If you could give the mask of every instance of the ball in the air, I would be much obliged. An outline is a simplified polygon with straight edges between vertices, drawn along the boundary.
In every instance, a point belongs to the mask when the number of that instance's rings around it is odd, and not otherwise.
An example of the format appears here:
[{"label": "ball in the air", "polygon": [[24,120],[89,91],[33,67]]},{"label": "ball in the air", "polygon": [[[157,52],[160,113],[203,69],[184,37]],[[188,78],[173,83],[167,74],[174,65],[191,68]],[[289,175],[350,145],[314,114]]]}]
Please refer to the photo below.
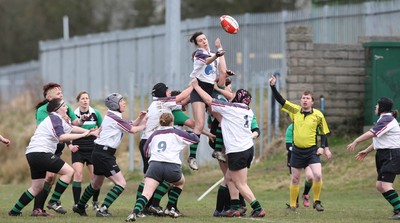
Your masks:
[{"label": "ball in the air", "polygon": [[236,34],[239,30],[239,25],[237,21],[232,17],[228,15],[224,15],[220,17],[220,24],[223,29],[228,33],[232,34]]}]

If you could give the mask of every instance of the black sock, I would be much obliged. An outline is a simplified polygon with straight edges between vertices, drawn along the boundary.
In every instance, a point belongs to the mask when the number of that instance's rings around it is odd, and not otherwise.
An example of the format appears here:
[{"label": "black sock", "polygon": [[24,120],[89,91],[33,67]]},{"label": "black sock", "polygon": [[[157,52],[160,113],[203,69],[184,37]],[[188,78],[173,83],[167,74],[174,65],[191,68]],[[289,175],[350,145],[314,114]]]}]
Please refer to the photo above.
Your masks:
[{"label": "black sock", "polygon": [[224,189],[224,210],[229,210],[231,207],[231,199],[229,191],[229,189],[227,186],[225,191]]},{"label": "black sock", "polygon": [[225,197],[224,199],[225,195],[225,190],[227,190],[227,188],[221,185],[220,184],[217,194],[216,209],[218,212],[222,212],[224,209]]},{"label": "black sock", "polygon": [[36,196],[34,200],[34,209],[38,209],[38,208],[43,210],[44,208],[44,206],[48,196],[50,193],[52,185],[47,182],[45,182],[43,190],[37,195]]},{"label": "black sock", "polygon": [[59,200],[61,196],[64,192],[68,186],[69,184],[62,181],[63,180],[58,179],[57,183],[56,184],[55,189],[49,202],[55,202],[59,201]]},{"label": "black sock", "polygon": [[400,201],[398,193],[394,190],[393,189],[383,193],[382,194],[387,201],[392,205],[394,213],[399,213],[400,211]]},{"label": "black sock", "polygon": [[[192,158],[196,158],[197,151],[198,145],[198,143],[193,143],[195,144],[191,144],[190,147],[190,152],[189,157]],[[196,134],[199,138],[200,138],[200,134]]]},{"label": "black sock", "polygon": [[17,202],[11,210],[11,213],[16,214],[20,213],[22,209],[30,203],[34,198],[34,197],[27,189],[20,197]]},{"label": "black sock", "polygon": [[119,196],[124,190],[124,188],[123,187],[119,185],[115,185],[114,187],[110,189],[106,196],[102,205],[100,206],[105,207],[109,208],[112,204]]},{"label": "black sock", "polygon": [[223,139],[221,127],[218,127],[216,130],[215,146],[214,150],[217,151],[222,151],[223,145]]},{"label": "black sock", "polygon": [[178,210],[177,205],[178,200],[180,195],[182,191],[183,190],[179,188],[174,186],[175,187],[172,187],[168,193],[168,201],[167,208],[170,209],[173,207],[177,210]]},{"label": "black sock", "polygon": [[145,197],[141,195],[140,194],[137,198],[134,208],[134,213],[137,214],[141,211],[143,210],[143,208],[147,205],[148,201],[149,200]]},{"label": "black sock", "polygon": [[84,208],[87,203],[89,200],[97,190],[94,189],[90,183],[85,189],[78,203],[78,205],[80,208]]},{"label": "black sock", "polygon": [[242,207],[246,207],[246,203],[243,196],[240,194],[239,195],[240,204]]},{"label": "black sock", "polygon": [[100,193],[100,188],[98,191],[97,189],[93,195],[93,197],[92,201],[94,202],[98,202],[98,200]]},{"label": "black sock", "polygon": [[153,195],[151,205],[155,207],[160,207],[160,202],[163,196],[167,193],[169,186],[169,184],[165,181],[163,181],[156,189]]},{"label": "black sock", "polygon": [[79,182],[73,181],[72,186],[72,190],[73,194],[74,204],[77,204],[79,201],[82,189],[81,186],[81,182]]},{"label": "black sock", "polygon": [[259,210],[262,208],[260,204],[257,200],[255,200],[250,204],[253,209],[254,210],[258,211]]}]

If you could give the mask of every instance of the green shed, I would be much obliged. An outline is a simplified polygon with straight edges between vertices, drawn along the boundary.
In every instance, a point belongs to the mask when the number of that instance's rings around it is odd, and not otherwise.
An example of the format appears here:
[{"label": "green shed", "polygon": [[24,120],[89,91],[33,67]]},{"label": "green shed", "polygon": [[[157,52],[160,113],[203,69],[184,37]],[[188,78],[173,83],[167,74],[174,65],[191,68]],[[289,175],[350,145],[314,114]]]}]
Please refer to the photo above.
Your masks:
[{"label": "green shed", "polygon": [[377,120],[378,116],[376,116],[374,112],[377,101],[380,97],[388,97],[394,100],[394,109],[400,110],[400,42],[370,42],[362,44],[365,49],[365,65],[367,76],[365,84],[364,118],[364,126],[372,126]]}]

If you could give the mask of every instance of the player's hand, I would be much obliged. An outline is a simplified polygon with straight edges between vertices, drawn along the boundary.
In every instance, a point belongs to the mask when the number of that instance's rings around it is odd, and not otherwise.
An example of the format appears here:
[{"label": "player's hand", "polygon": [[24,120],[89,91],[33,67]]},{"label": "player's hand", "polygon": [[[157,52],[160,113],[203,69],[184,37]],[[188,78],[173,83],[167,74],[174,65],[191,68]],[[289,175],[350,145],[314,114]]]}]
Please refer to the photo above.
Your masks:
[{"label": "player's hand", "polygon": [[329,148],[330,147],[325,147],[324,150],[325,155],[328,160],[332,158],[332,154]]},{"label": "player's hand", "polygon": [[217,51],[215,55],[217,56],[215,57],[220,57],[224,55],[225,53],[225,51],[221,50],[219,51]]},{"label": "player's hand", "polygon": [[72,153],[73,152],[74,153],[78,151],[79,150],[79,146],[77,145],[69,144],[68,146]]},{"label": "player's hand", "polygon": [[208,136],[208,137],[211,142],[215,142],[214,141],[216,137],[214,134],[210,133]]},{"label": "player's hand", "polygon": [[320,155],[324,154],[324,148],[320,147],[317,149],[316,155],[320,156]]},{"label": "player's hand", "polygon": [[95,136],[97,139],[99,136],[100,128],[94,128],[89,130],[89,135]]},{"label": "player's hand", "polygon": [[82,122],[86,121],[87,119],[88,121],[89,115],[87,114],[85,114],[80,117],[80,118]]},{"label": "player's hand", "polygon": [[142,111],[140,112],[138,117],[141,119],[142,119],[146,116],[147,112],[148,111]]},{"label": "player's hand", "polygon": [[217,49],[222,48],[222,44],[221,43],[220,38],[217,38],[215,41],[215,45]]},{"label": "player's hand", "polygon": [[358,143],[355,141],[354,141],[347,146],[347,150],[351,151],[355,151],[354,150],[356,147]]},{"label": "player's hand", "polygon": [[275,86],[276,82],[276,79],[275,75],[271,75],[271,79],[270,77],[269,82],[270,86]]},{"label": "player's hand", "polygon": [[361,161],[365,159],[365,158],[368,154],[369,153],[365,151],[367,150],[363,150],[359,152],[355,155],[356,160],[357,160]]},{"label": "player's hand", "polygon": [[3,137],[1,140],[1,142],[2,142],[7,146],[9,146],[11,143],[12,142],[8,139]]},{"label": "player's hand", "polygon": [[226,73],[228,76],[234,76],[235,74],[233,71],[229,70],[227,70]]},{"label": "player's hand", "polygon": [[194,86],[192,87],[194,88],[199,86],[198,83],[197,78],[193,78],[190,83],[190,85]]}]

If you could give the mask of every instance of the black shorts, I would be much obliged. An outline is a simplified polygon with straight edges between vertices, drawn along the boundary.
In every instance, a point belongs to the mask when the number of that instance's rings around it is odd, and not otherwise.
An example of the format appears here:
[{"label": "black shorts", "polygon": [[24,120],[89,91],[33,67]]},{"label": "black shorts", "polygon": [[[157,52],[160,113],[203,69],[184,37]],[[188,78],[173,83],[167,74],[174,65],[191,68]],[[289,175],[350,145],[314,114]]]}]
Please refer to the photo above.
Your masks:
[{"label": "black shorts", "polygon": [[252,147],[246,150],[241,152],[231,153],[227,154],[228,160],[228,166],[229,170],[234,170],[232,171],[239,170],[246,168],[250,168],[251,163],[253,159],[254,153],[254,148],[252,145]]},{"label": "black shorts", "polygon": [[76,152],[72,152],[71,155],[72,163],[74,163],[79,162],[88,165],[93,165],[92,160],[92,154],[93,150],[79,150]]},{"label": "black shorts", "polygon": [[[208,94],[209,94],[211,97],[214,89],[214,84],[212,84],[200,81],[199,79],[198,82],[198,83],[201,88]],[[194,90],[193,90],[190,95],[190,103],[197,102],[204,102],[203,100],[198,93]]]},{"label": "black shorts", "polygon": [[116,149],[100,145],[96,145],[96,147],[93,151],[92,156],[92,160],[94,167],[94,174],[97,175],[108,177],[114,175],[120,171],[118,164],[116,163],[116,159],[114,155],[115,155]]},{"label": "black shorts", "polygon": [[55,173],[58,173],[64,165],[65,163],[64,161],[60,159],[60,157],[54,154],[50,153],[36,152],[26,154],[26,156],[30,169],[31,175],[31,179],[43,179],[46,177],[46,173],[47,171]]},{"label": "black shorts", "polygon": [[393,183],[397,174],[400,174],[400,149],[377,149],[375,157],[376,164],[376,168],[378,175],[377,180],[380,181]]},{"label": "black shorts", "polygon": [[319,147],[315,146],[308,148],[304,149],[300,149],[293,145],[292,148],[290,163],[290,166],[294,168],[306,168],[309,164],[320,163],[321,163],[320,158],[316,153],[318,148]]},{"label": "black shorts", "polygon": [[149,158],[147,157],[145,157],[145,152],[143,151],[145,143],[146,143],[147,139],[141,139],[139,145],[140,155],[141,153],[143,164],[143,173],[146,175],[147,170],[149,166],[149,162],[148,164]]},{"label": "black shorts", "polygon": [[179,181],[182,177],[182,169],[181,165],[175,163],[171,163],[155,161],[151,161],[149,164],[149,167],[146,174],[146,177],[151,178],[161,183],[161,182],[165,181],[169,183],[173,183]]}]

